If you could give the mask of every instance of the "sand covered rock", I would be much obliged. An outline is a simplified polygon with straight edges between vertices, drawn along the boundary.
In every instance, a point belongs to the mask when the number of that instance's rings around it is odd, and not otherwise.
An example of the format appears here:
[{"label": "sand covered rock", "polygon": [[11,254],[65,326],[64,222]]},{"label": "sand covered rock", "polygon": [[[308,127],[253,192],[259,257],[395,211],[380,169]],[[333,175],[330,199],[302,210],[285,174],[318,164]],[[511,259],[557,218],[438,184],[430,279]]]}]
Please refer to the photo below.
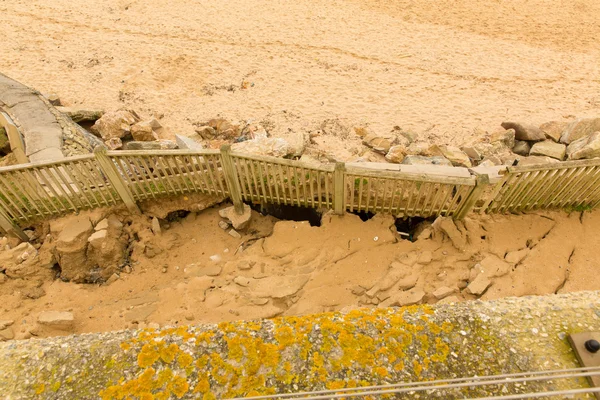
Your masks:
[{"label": "sand covered rock", "polygon": [[453,146],[439,146],[443,156],[451,162],[453,166],[458,166],[470,168],[472,164],[468,155],[457,147]]},{"label": "sand covered rock", "polygon": [[38,323],[56,329],[67,330],[73,327],[74,323],[74,318],[73,313],[69,312],[51,311],[46,311],[41,313],[38,317]]},{"label": "sand covered rock", "polygon": [[250,206],[244,204],[244,210],[242,214],[238,214],[235,210],[234,206],[227,207],[219,211],[219,215],[227,220],[232,225],[234,229],[238,230],[242,230],[246,228],[250,222],[250,220],[252,215]]},{"label": "sand covered rock", "polygon": [[407,148],[403,145],[395,145],[390,148],[385,157],[387,161],[394,163],[401,163],[404,159],[407,154]]},{"label": "sand covered rock", "polygon": [[467,243],[465,235],[459,230],[452,219],[448,217],[441,217],[441,216],[436,219],[432,225],[433,229],[437,231],[442,233],[450,239],[454,247],[460,250],[464,249]]},{"label": "sand covered rock", "polygon": [[135,141],[155,141],[159,139],[158,133],[155,131],[163,128],[155,119],[150,119],[152,120],[142,121],[137,123],[131,126],[131,135]]},{"label": "sand covered rock", "polygon": [[57,261],[61,268],[61,277],[66,280],[78,282],[83,282],[87,280],[89,272],[87,256],[87,251],[88,239],[93,231],[93,227],[88,216],[82,216],[73,219],[63,226],[57,238],[55,250]]}]

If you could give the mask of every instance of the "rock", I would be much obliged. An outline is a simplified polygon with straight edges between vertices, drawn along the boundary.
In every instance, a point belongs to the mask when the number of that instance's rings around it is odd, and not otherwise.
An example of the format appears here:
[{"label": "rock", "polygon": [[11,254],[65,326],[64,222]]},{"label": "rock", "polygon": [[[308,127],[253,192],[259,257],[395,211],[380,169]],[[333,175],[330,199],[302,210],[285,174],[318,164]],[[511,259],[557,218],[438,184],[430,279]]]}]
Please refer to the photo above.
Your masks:
[{"label": "rock", "polygon": [[96,248],[100,248],[107,237],[107,230],[101,230],[94,232],[88,239],[88,243],[92,246]]},{"label": "rock", "polygon": [[124,150],[162,150],[177,149],[177,145],[174,141],[170,140],[159,140],[155,141],[148,142],[140,141],[133,141],[127,142],[124,146]]},{"label": "rock", "polygon": [[366,289],[364,287],[357,285],[351,288],[351,293],[357,296],[361,296],[365,293]]},{"label": "rock", "polygon": [[70,312],[46,311],[41,313],[38,317],[38,322],[43,325],[51,327],[56,329],[67,330],[72,328],[74,324],[74,315]]},{"label": "rock", "polygon": [[551,140],[546,140],[539,142],[535,143],[531,148],[530,155],[537,156],[545,156],[557,159],[558,160],[563,160],[565,156],[566,152],[566,146],[563,144],[555,142]]},{"label": "rock", "polygon": [[439,301],[438,304],[450,304],[455,303],[460,301],[460,298],[456,296],[449,296]]},{"label": "rock", "polygon": [[64,225],[62,230],[58,236],[55,249],[57,261],[61,268],[61,276],[63,279],[81,283],[86,281],[89,277],[89,267],[87,255],[87,251],[88,239],[94,230],[88,216],[79,216],[74,218]]},{"label": "rock", "polygon": [[515,141],[515,145],[512,149],[512,151],[516,154],[524,156],[528,156],[531,149],[531,145],[527,141],[523,141],[517,140],[519,141]]},{"label": "rock", "polygon": [[231,224],[235,230],[241,230],[245,229],[248,225],[250,221],[251,217],[251,209],[248,205],[244,204],[244,212],[240,215],[236,213],[234,206],[228,207],[219,211],[219,215],[223,218],[227,219]]},{"label": "rock", "polygon": [[590,135],[595,132],[600,131],[600,118],[580,118],[572,122],[568,126],[561,135],[560,142],[568,145],[574,141]]},{"label": "rock", "polygon": [[452,164],[449,160],[444,157],[440,156],[436,156],[428,157],[416,155],[408,155],[403,159],[402,164],[407,165],[433,165],[452,166]]},{"label": "rock", "polygon": [[394,127],[394,131],[399,131],[400,135],[401,135],[409,141],[409,143],[413,143],[414,142],[418,139],[418,134],[415,132],[411,131],[407,131],[402,129],[398,127]]},{"label": "rock", "polygon": [[449,296],[455,292],[457,290],[444,286],[442,286],[434,291],[432,294],[436,299],[440,300]]},{"label": "rock", "polygon": [[475,161],[479,161],[482,159],[483,155],[473,146],[464,146],[460,148],[470,159]]},{"label": "rock", "polygon": [[217,134],[216,130],[212,127],[207,125],[203,125],[195,129],[196,133],[198,133],[203,139],[207,140],[211,140],[216,138]]},{"label": "rock", "polygon": [[242,237],[236,230],[232,229],[227,233],[234,238],[239,239]]},{"label": "rock", "polygon": [[467,286],[466,291],[471,294],[478,296],[482,295],[493,282],[483,274],[480,274]]},{"label": "rock", "polygon": [[416,304],[420,303],[423,299],[426,293],[421,289],[419,288],[415,288],[410,290],[401,292],[393,296],[388,301],[389,306],[407,306]]},{"label": "rock", "polygon": [[52,106],[58,107],[62,105],[60,97],[57,94],[53,93],[45,96]]},{"label": "rock", "polygon": [[519,160],[518,164],[519,166],[536,165],[554,163],[558,163],[559,161],[553,158],[552,158],[545,156],[528,156],[530,157],[525,157]]},{"label": "rock", "polygon": [[250,282],[250,279],[246,277],[240,276],[236,276],[238,277],[234,278],[234,283],[235,283],[240,286],[245,287],[249,286]]},{"label": "rock", "polygon": [[494,255],[488,255],[478,264],[480,270],[483,275],[489,278],[500,277],[505,275],[509,273],[512,266],[502,259]]},{"label": "rock", "polygon": [[414,155],[427,156],[428,154],[428,150],[430,146],[426,143],[416,142],[412,142],[407,148],[408,155],[409,154]]},{"label": "rock", "polygon": [[7,328],[0,330],[0,341],[5,341],[14,339],[14,331],[11,329],[13,328]]},{"label": "rock", "polygon": [[201,150],[203,150],[203,146],[199,143],[188,137],[183,136],[176,133],[175,137],[175,141],[179,149]]},{"label": "rock", "polygon": [[257,138],[259,139],[249,140],[238,143],[234,143],[231,147],[233,151],[248,154],[264,155],[278,157],[282,157],[301,156],[304,150],[304,143],[291,144],[288,140],[281,138]]},{"label": "rock", "polygon": [[528,254],[530,249],[526,248],[521,250],[509,252],[506,254],[505,259],[508,262],[513,264],[517,264],[521,262]]},{"label": "rock", "polygon": [[161,235],[162,233],[161,227],[158,218],[154,217],[152,220],[151,225],[151,229],[155,236],[156,235]]},{"label": "rock", "polygon": [[104,114],[104,110],[90,109],[82,109],[71,107],[56,107],[58,111],[63,113],[70,117],[73,121],[77,123],[85,121],[95,121],[101,118]]},{"label": "rock", "polygon": [[411,289],[415,286],[418,281],[419,276],[418,274],[415,274],[408,276],[399,280],[397,285],[397,289],[400,290],[406,290]]},{"label": "rock", "polygon": [[132,273],[132,267],[128,265],[127,265],[123,267],[123,272],[124,272],[128,274]]},{"label": "rock", "polygon": [[394,163],[401,163],[404,159],[404,158],[407,154],[407,150],[405,146],[401,145],[395,145],[397,146],[392,146],[387,153],[385,157],[387,161]]},{"label": "rock", "polygon": [[255,264],[255,262],[254,261],[244,260],[240,260],[237,264],[237,268],[240,270],[250,270]]},{"label": "rock", "polygon": [[142,121],[135,124],[131,126],[131,135],[135,141],[155,141],[159,138],[157,133],[153,129],[153,122],[159,123],[155,120],[150,120],[148,121]]},{"label": "rock", "polygon": [[541,141],[546,139],[545,135],[539,128],[532,125],[525,124],[514,122],[504,122],[500,125],[506,129],[515,129],[515,139],[519,140],[528,141],[535,141],[533,142]]},{"label": "rock", "polygon": [[94,228],[95,231],[104,230],[108,230],[112,233],[117,234],[115,235],[120,235],[122,231],[123,225],[116,216],[110,214],[110,216],[99,221]]},{"label": "rock", "polygon": [[233,125],[228,121],[222,118],[215,118],[217,119],[212,119],[207,122],[206,125],[212,127],[215,131],[217,136],[226,139],[234,139],[240,136],[240,129],[239,125]]},{"label": "rock", "polygon": [[115,273],[114,273],[106,280],[105,285],[109,285],[115,282],[120,279],[119,275]]},{"label": "rock", "polygon": [[109,139],[104,142],[108,150],[117,150],[122,148],[123,146],[122,140],[119,138],[115,137]]},{"label": "rock", "polygon": [[459,250],[463,250],[466,245],[466,239],[464,235],[459,231],[454,222],[451,218],[439,216],[434,222],[432,226],[435,230],[438,230],[444,233],[452,242],[453,246]]},{"label": "rock", "polygon": [[481,147],[486,147],[487,151],[485,152],[488,154],[494,153],[502,148],[512,149],[515,144],[515,139],[516,133],[514,129],[498,129],[490,134],[490,141],[491,145],[487,146],[483,143],[478,145]]},{"label": "rock", "polygon": [[569,160],[588,159],[593,158],[600,157],[600,131],[594,133],[587,137],[582,138],[577,141],[573,142],[569,145]]},{"label": "rock", "polygon": [[473,166],[470,160],[468,155],[457,147],[453,146],[439,146],[443,156],[451,162],[453,166],[460,166],[469,168]]},{"label": "rock", "polygon": [[136,117],[131,112],[123,110],[110,112],[105,114],[99,119],[96,122],[91,129],[94,133],[98,133],[101,138],[106,141],[112,138],[122,138],[130,134],[131,130],[131,126],[137,122]]},{"label": "rock", "polygon": [[559,142],[561,137],[563,133],[569,125],[569,122],[550,121],[539,126],[541,131],[545,134],[546,138],[554,141],[555,142]]},{"label": "rock", "polygon": [[[371,148],[375,151],[381,154],[387,154],[392,146],[392,141],[387,138],[373,134],[369,134],[363,138],[363,144]],[[410,143],[406,143],[407,145]]]},{"label": "rock", "polygon": [[221,229],[225,230],[229,229],[230,225],[228,222],[220,220],[218,224]]}]

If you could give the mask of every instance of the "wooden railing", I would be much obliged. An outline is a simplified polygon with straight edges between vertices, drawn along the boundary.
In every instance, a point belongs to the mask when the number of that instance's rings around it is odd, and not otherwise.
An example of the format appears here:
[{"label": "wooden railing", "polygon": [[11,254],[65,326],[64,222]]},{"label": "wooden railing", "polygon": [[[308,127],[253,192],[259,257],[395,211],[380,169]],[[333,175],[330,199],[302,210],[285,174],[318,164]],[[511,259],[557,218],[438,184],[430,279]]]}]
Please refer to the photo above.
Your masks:
[{"label": "wooden railing", "polygon": [[600,160],[573,161],[540,166],[508,167],[496,184],[490,185],[487,175],[472,175],[465,168],[404,166],[393,164],[354,163],[315,164],[264,156],[235,153],[226,145],[220,150],[203,150],[109,151],[98,147],[93,154],[71,157],[56,162],[23,164],[0,168],[0,229],[27,238],[19,227],[28,226],[37,221],[80,210],[124,204],[133,212],[139,212],[137,202],[162,197],[198,193],[230,198],[240,213],[244,202],[272,203],[332,210],[340,214],[346,211],[392,214],[397,217],[432,217],[442,215],[461,219],[474,210],[484,213],[501,213],[553,208],[588,210],[600,204]]}]

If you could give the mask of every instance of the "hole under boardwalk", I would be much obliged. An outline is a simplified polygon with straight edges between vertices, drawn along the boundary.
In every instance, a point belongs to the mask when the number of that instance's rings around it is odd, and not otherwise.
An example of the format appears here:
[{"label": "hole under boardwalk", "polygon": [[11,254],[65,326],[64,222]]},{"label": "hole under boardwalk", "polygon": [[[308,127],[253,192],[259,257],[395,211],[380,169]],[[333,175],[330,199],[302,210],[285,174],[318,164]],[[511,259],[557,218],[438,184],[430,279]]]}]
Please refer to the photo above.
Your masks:
[{"label": "hole under boardwalk", "polygon": [[404,218],[397,218],[395,221],[396,230],[400,233],[401,237],[408,240],[413,241],[415,240],[414,235],[415,231],[420,224],[426,221],[433,222],[435,218],[411,217]]},{"label": "hole under boardwalk", "polygon": [[250,204],[252,209],[264,215],[269,215],[281,220],[302,221],[307,221],[311,224],[309,225],[318,227],[321,226],[321,221],[322,213],[316,209],[304,207],[276,204]]}]

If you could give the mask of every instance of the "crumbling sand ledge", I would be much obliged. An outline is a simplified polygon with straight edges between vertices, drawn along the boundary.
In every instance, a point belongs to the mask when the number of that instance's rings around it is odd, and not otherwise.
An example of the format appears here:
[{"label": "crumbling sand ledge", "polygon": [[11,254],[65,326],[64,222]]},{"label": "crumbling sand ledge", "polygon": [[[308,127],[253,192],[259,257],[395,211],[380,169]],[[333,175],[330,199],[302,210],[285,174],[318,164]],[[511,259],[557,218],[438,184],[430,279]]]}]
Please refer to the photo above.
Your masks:
[{"label": "crumbling sand ledge", "polygon": [[[121,398],[129,395],[138,398],[199,398],[210,399],[311,389],[338,388],[390,382],[411,381],[574,367],[578,366],[565,336],[570,333],[600,329],[600,292],[581,292],[572,294],[543,297],[511,298],[489,302],[467,302],[458,304],[354,311],[345,314],[331,313],[249,322],[235,322],[212,325],[116,332],[4,343],[0,345],[0,391],[12,399],[62,399]],[[585,387],[586,381],[556,381],[519,386],[491,387],[486,394],[483,390],[446,393],[446,399],[497,393],[521,393],[564,388]]]}]

